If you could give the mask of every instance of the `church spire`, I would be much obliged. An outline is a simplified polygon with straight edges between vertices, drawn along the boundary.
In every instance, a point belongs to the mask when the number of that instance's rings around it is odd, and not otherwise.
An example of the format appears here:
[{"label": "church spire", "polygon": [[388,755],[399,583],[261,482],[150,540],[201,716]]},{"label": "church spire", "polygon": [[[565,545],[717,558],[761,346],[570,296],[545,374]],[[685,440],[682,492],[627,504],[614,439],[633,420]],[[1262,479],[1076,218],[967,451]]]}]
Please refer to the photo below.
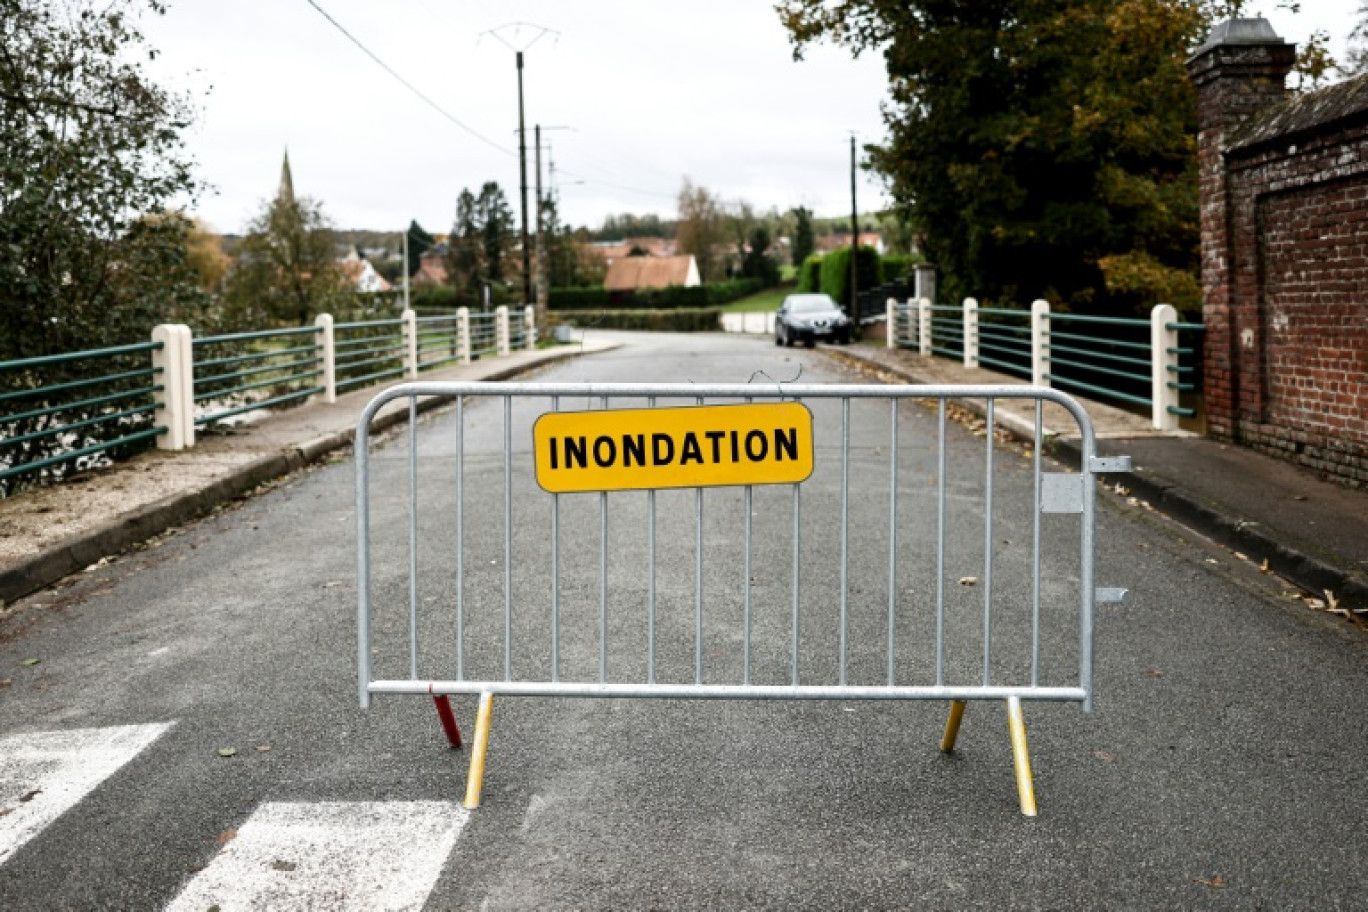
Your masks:
[{"label": "church spire", "polygon": [[292,204],[295,198],[294,193],[291,170],[288,155],[288,148],[286,148],[283,160],[280,183],[277,200],[286,201]]}]

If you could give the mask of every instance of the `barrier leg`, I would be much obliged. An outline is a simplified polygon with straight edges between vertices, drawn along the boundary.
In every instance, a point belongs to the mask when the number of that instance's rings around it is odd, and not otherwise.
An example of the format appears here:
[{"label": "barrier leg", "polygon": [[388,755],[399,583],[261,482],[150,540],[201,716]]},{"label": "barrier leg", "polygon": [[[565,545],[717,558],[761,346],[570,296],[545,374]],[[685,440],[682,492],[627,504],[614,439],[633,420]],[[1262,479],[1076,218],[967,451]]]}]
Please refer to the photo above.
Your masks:
[{"label": "barrier leg", "polygon": [[474,742],[467,782],[467,787],[463,805],[467,809],[472,810],[479,807],[492,711],[493,693],[483,693],[480,699],[474,737]]},{"label": "barrier leg", "polygon": [[962,718],[966,705],[965,701],[956,700],[951,702],[950,713],[948,717],[940,747],[941,751],[948,753],[953,751],[955,746]]},{"label": "barrier leg", "polygon": [[453,749],[460,749],[462,745],[462,736],[456,721],[447,695],[434,695],[434,701],[444,733]]},{"label": "barrier leg", "polygon": [[1022,815],[1032,817],[1036,816],[1037,812],[1030,761],[1020,700],[1018,697],[1009,697],[1007,701],[1009,731],[1011,739],[1016,779]]}]

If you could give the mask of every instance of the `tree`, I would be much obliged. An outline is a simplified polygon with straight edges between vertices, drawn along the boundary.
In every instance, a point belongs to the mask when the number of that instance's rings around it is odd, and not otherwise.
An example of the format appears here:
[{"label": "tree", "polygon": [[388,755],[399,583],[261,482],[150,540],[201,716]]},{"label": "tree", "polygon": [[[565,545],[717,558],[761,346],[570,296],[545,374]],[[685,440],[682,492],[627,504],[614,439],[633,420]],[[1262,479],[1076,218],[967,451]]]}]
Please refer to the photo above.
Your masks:
[{"label": "tree", "polygon": [[273,322],[305,325],[319,313],[346,307],[350,299],[350,289],[336,259],[336,243],[330,222],[324,214],[321,203],[308,197],[295,198],[288,158],[283,162],[281,184],[276,197],[263,205],[262,211],[253,219],[240,246],[237,263],[228,276],[224,304],[233,324],[257,327]]},{"label": "tree", "polygon": [[741,273],[743,277],[759,279],[765,287],[773,287],[779,283],[779,266],[768,253],[771,242],[771,238],[768,226],[763,222],[759,222],[752,229],[742,265]]},{"label": "tree", "polygon": [[792,261],[795,266],[799,266],[815,251],[815,240],[812,223],[812,213],[802,205],[792,210],[794,222],[791,253]]},{"label": "tree", "polygon": [[160,14],[161,3],[132,0],[0,0],[0,290],[0,360],[146,340],[150,328],[169,309],[201,301],[199,288],[178,265],[184,262],[188,225],[178,217],[156,225],[139,219],[199,190],[179,135],[191,118],[190,102],[153,84],[141,64],[154,54],[135,24],[140,7]]},{"label": "tree", "polygon": [[1211,8],[1175,0],[787,0],[779,8],[799,55],[809,43],[829,38],[857,52],[882,49],[890,78],[891,101],[886,110],[889,142],[868,151],[942,276],[942,288],[948,301],[971,294],[988,301],[1024,303],[1039,296],[1075,308],[1120,310],[1156,303],[1161,295],[1180,307],[1198,301],[1198,204],[1195,149],[1195,97],[1182,62],[1203,32]]},{"label": "tree", "polygon": [[504,284],[513,277],[509,265],[514,243],[514,221],[512,211],[502,190],[496,182],[485,182],[477,197],[465,188],[457,199],[456,219],[449,239],[448,268],[454,285],[478,294],[484,283]]},{"label": "tree", "polygon": [[407,230],[408,239],[406,267],[408,276],[413,276],[420,268],[422,254],[431,248],[434,244],[434,238],[422,228],[416,220],[411,220],[410,225]]},{"label": "tree", "polygon": [[725,239],[724,213],[719,199],[705,188],[693,185],[689,179],[685,178],[678,197],[679,221],[676,245],[679,255],[694,255],[703,281],[708,282],[721,278],[724,260],[719,251]]}]

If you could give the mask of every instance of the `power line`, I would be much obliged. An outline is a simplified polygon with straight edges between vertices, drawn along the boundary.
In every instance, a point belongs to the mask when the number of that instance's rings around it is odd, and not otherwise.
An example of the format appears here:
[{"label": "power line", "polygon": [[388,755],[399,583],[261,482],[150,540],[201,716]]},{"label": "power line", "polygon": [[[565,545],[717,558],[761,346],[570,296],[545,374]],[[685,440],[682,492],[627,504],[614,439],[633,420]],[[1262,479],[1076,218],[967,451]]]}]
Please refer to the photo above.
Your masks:
[{"label": "power line", "polygon": [[509,156],[516,156],[516,152],[500,145],[463,122],[434,101],[397,72],[378,56],[363,44],[336,20],[314,0],[305,0],[312,7],[358,48],[395,79],[440,115],[481,142]]}]

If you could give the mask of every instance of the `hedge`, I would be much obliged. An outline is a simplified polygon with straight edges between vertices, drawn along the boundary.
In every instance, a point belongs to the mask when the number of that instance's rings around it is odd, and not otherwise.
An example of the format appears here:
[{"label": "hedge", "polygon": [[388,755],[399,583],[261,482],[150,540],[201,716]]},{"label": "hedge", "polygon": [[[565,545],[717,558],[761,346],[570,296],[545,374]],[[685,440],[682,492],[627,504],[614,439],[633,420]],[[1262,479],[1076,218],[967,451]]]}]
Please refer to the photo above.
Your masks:
[{"label": "hedge", "polygon": [[815,293],[820,290],[821,282],[822,256],[814,254],[806,258],[799,268],[797,289],[798,293]]},{"label": "hedge", "polygon": [[911,279],[913,274],[913,267],[922,262],[924,258],[918,255],[912,255],[899,254],[883,256],[881,265],[882,281],[887,284],[901,279]]},{"label": "hedge", "polygon": [[[826,293],[843,306],[850,307],[850,247],[835,249],[827,254],[821,260],[821,292]],[[858,277],[859,287],[866,289],[873,288],[880,284],[880,257],[872,247],[863,246],[859,249],[858,268]]]},{"label": "hedge", "polygon": [[705,308],[641,309],[619,310],[591,310],[577,311],[573,315],[555,314],[550,317],[551,324],[570,324],[581,330],[605,329],[674,332],[716,331],[720,329],[720,309],[716,307]]},{"label": "hedge", "polygon": [[701,285],[632,290],[610,290],[600,287],[550,289],[549,306],[551,310],[614,310],[696,308],[720,306],[758,292],[762,289],[762,281],[748,278]]}]

